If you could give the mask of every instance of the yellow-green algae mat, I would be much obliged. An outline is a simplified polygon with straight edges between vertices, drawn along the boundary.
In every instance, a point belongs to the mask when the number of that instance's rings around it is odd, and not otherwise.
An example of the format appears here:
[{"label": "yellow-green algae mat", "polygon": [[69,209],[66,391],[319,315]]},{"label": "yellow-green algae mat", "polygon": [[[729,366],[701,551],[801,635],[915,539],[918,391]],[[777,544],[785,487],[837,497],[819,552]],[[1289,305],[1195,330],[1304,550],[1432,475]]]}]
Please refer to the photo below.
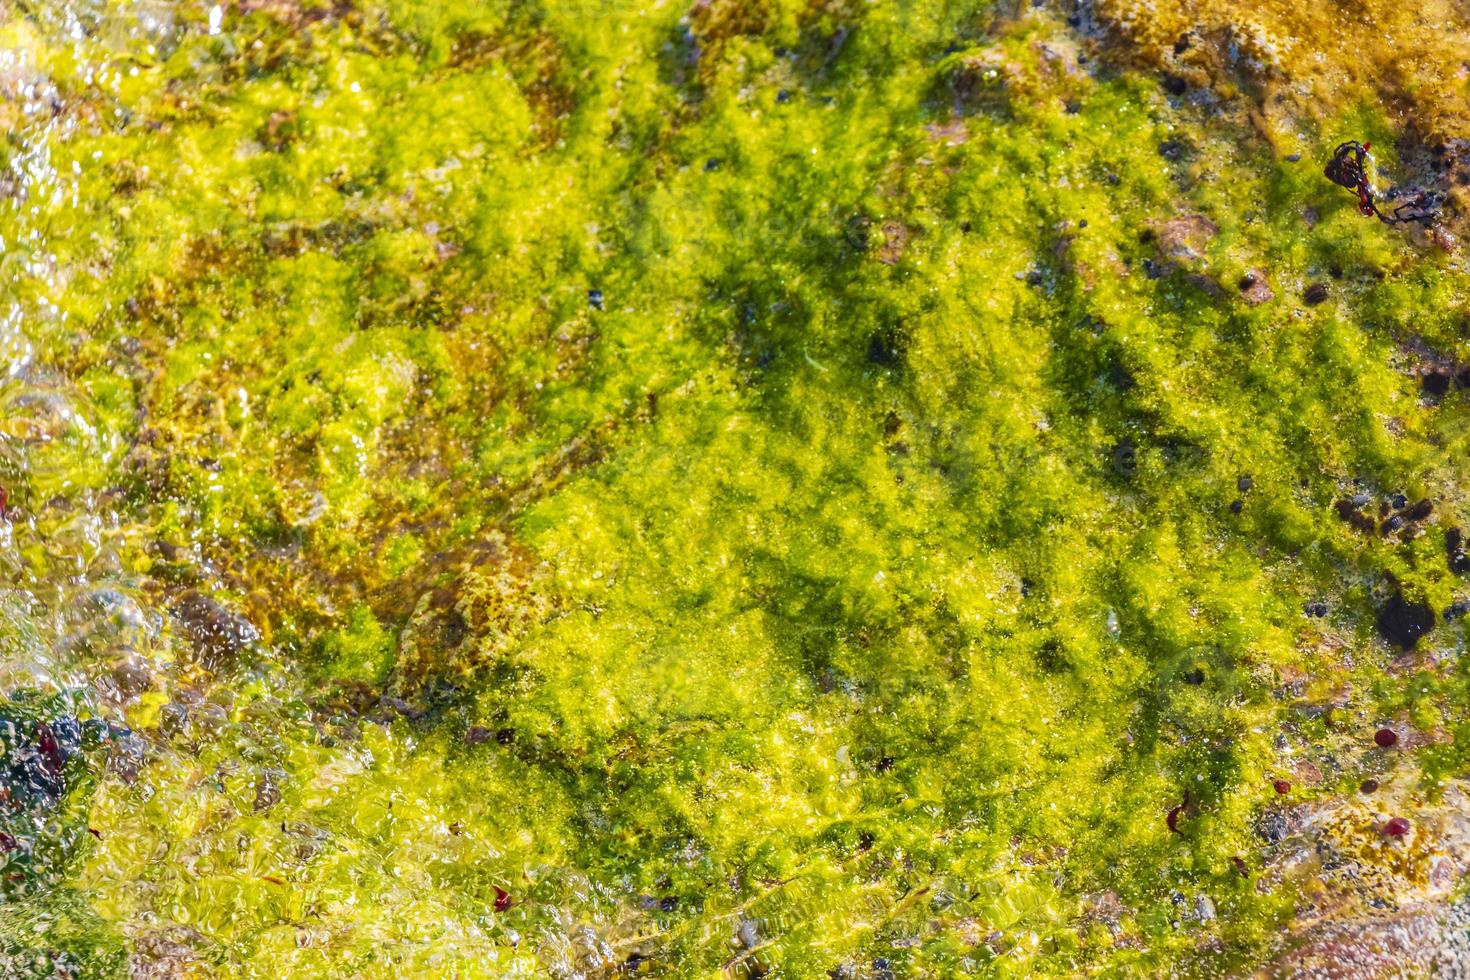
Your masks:
[{"label": "yellow-green algae mat", "polygon": [[[1470,909],[1458,881],[1470,862],[1470,677],[1463,662],[1470,308],[1457,213],[1469,174],[1464,8],[1446,3],[1010,3],[723,0],[628,2],[9,0],[1,6],[0,382],[0,975],[7,977],[452,977],[1453,976],[1470,969]],[[1407,229],[1364,218],[1322,167],[1344,140],[1372,140],[1378,183],[1443,194],[1441,221]]]}]

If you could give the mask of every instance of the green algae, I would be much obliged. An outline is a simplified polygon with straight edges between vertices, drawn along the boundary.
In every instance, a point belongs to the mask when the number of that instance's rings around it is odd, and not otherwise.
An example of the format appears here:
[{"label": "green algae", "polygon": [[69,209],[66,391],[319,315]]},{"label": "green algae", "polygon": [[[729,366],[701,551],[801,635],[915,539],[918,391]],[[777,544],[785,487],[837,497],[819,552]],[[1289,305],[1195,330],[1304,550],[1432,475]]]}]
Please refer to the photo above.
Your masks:
[{"label": "green algae", "polygon": [[[1256,887],[1272,853],[1258,831],[1279,775],[1310,765],[1298,801],[1351,793],[1365,765],[1347,750],[1386,718],[1438,735],[1417,754],[1425,787],[1464,773],[1462,626],[1446,622],[1430,637],[1435,661],[1401,665],[1373,634],[1376,611],[1397,590],[1443,611],[1461,592],[1445,559],[1444,528],[1461,521],[1462,392],[1421,397],[1420,361],[1462,362],[1466,283],[1457,259],[1360,217],[1316,165],[1341,138],[1373,138],[1387,170],[1398,123],[1372,102],[1332,102],[1261,139],[1245,119],[1168,95],[1153,77],[1098,64],[1098,47],[1049,10],[942,4],[707,3],[691,8],[603,4],[248,4],[224,9],[218,34],[204,9],[166,6],[172,29],[133,31],[148,8],[98,7],[84,41],[67,40],[60,9],[12,11],[5,46],[56,89],[58,128],[15,122],[7,160],[44,145],[51,174],[3,216],[15,279],[35,359],[68,380],[88,423],[13,411],[18,568],[45,582],[80,545],[61,534],[78,507],[107,515],[88,566],[161,611],[195,589],[255,624],[264,640],[203,662],[178,622],[126,646],[153,671],[143,690],[107,703],[152,742],[137,781],[105,780],[86,818],[99,835],[49,900],[101,935],[84,973],[115,974],[124,943],[134,963],[184,976],[826,975],[1222,975],[1266,963],[1297,913],[1295,886]],[[1401,492],[1436,509],[1401,533],[1357,530],[1334,507],[1345,496]],[[113,677],[120,647],[70,650],[69,669]],[[1254,268],[1275,296],[1251,306],[1235,284]]]}]

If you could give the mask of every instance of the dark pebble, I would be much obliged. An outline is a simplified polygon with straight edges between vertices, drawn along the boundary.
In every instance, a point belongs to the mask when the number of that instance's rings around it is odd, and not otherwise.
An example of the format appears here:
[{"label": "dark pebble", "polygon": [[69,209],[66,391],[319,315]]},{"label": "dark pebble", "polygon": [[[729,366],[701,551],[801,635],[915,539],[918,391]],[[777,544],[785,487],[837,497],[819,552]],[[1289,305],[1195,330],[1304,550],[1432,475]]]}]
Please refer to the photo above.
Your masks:
[{"label": "dark pebble", "polygon": [[1407,504],[1407,499],[1405,495],[1401,493],[1395,493],[1390,498],[1390,504],[1395,509],[1403,509]]},{"label": "dark pebble", "polygon": [[604,309],[603,294],[600,289],[590,289],[587,294],[589,305],[600,312]]},{"label": "dark pebble", "polygon": [[1112,455],[1112,460],[1115,471],[1124,476],[1131,476],[1136,472],[1137,464],[1136,448],[1130,439],[1124,439],[1115,446]]},{"label": "dark pebble", "polygon": [[1427,604],[1407,601],[1401,594],[1395,594],[1385,605],[1377,616],[1376,625],[1378,632],[1388,641],[1406,650],[1415,648],[1419,639],[1433,628],[1435,621],[1434,611]]},{"label": "dark pebble", "polygon": [[1253,487],[1253,478],[1249,475],[1241,475],[1237,481],[1237,488],[1240,493],[1248,493]]},{"label": "dark pebble", "polygon": [[789,102],[791,98],[791,94],[788,90],[782,89],[776,93],[776,102],[783,104]]},{"label": "dark pebble", "polygon": [[188,710],[186,706],[175,702],[167,704],[159,709],[158,728],[161,738],[170,739],[183,736],[186,732],[188,725]]},{"label": "dark pebble", "polygon": [[114,689],[124,698],[134,697],[151,688],[153,680],[153,673],[147,663],[140,658],[133,658],[124,660],[115,666],[111,672],[111,677]]},{"label": "dark pebble", "polygon": [[1378,781],[1373,779],[1367,779],[1361,783],[1359,789],[1362,794],[1369,795],[1377,791],[1379,787]]},{"label": "dark pebble", "polygon": [[1266,811],[1257,822],[1256,831],[1267,843],[1278,843],[1292,833],[1294,829],[1289,813],[1281,809],[1273,808]]},{"label": "dark pebble", "polygon": [[113,733],[108,745],[107,769],[125,783],[130,785],[138,779],[147,757],[147,745],[140,737],[130,732]]},{"label": "dark pebble", "polygon": [[1381,527],[1382,532],[1386,534],[1396,531],[1402,528],[1406,523],[1405,519],[1399,515],[1394,515],[1384,522]]},{"label": "dark pebble", "polygon": [[1458,527],[1452,527],[1446,530],[1445,542],[1447,561],[1451,570],[1459,575],[1470,571],[1470,559],[1465,550],[1462,532]]},{"label": "dark pebble", "polygon": [[1329,611],[1329,606],[1324,602],[1318,601],[1314,601],[1307,604],[1304,609],[1305,614],[1310,617],[1323,618],[1327,616]]},{"label": "dark pebble", "polygon": [[1373,530],[1376,526],[1376,521],[1358,511],[1361,505],[1354,502],[1359,498],[1355,497],[1350,500],[1346,498],[1338,500],[1335,505],[1335,509],[1340,519],[1360,530]]},{"label": "dark pebble", "polygon": [[1174,162],[1180,161],[1187,155],[1189,148],[1185,142],[1175,139],[1169,139],[1159,144],[1158,153],[1167,160]]},{"label": "dark pebble", "polygon": [[870,363],[883,367],[894,367],[900,364],[903,358],[903,349],[897,334],[891,331],[879,331],[871,335],[868,341],[867,356]]},{"label": "dark pebble", "polygon": [[1304,300],[1308,305],[1315,306],[1327,300],[1329,294],[1327,286],[1322,283],[1314,283],[1307,288],[1304,294]]},{"label": "dark pebble", "polygon": [[1301,159],[1301,153],[1294,153],[1285,157],[1286,161],[1292,163],[1298,163]]},{"label": "dark pebble", "polygon": [[1382,748],[1389,748],[1394,746],[1398,742],[1398,737],[1392,729],[1388,728],[1381,728],[1374,733],[1374,741],[1376,745]]},{"label": "dark pebble", "polygon": [[209,669],[218,669],[231,663],[241,652],[260,639],[259,630],[245,618],[227,609],[215,600],[196,591],[190,590],[179,597],[171,611],[190,641],[196,655]]},{"label": "dark pebble", "polygon": [[1423,390],[1430,395],[1441,396],[1448,392],[1451,385],[1451,377],[1449,373],[1444,371],[1435,370],[1422,375],[1421,384]]},{"label": "dark pebble", "polygon": [[720,160],[716,158],[710,158],[705,161],[704,168],[704,172],[711,172],[720,168]]},{"label": "dark pebble", "polygon": [[269,809],[278,803],[281,798],[281,785],[286,777],[286,773],[278,769],[265,769],[257,779],[254,807],[255,812],[261,812]]},{"label": "dark pebble", "polygon": [[1237,515],[1241,513],[1243,509],[1243,501],[1239,499],[1235,499],[1229,506],[1231,513]]}]

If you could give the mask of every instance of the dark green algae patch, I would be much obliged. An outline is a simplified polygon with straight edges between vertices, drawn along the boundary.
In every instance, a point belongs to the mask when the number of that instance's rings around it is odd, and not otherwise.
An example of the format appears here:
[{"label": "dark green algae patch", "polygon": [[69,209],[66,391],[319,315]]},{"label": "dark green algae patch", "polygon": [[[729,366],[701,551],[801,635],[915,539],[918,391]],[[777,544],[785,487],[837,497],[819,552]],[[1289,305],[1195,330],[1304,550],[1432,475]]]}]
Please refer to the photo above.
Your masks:
[{"label": "dark green algae patch", "polygon": [[1267,141],[1230,99],[1122,68],[1067,10],[939,3],[297,4],[267,0],[227,6],[17,4],[5,13],[4,280],[5,681],[13,699],[33,687],[66,691],[65,718],[106,724],[130,750],[97,750],[68,806],[65,859],[5,865],[24,898],[0,908],[0,953],[11,976],[1197,976],[1289,972],[1339,928],[1453,920],[1461,894],[1437,869],[1470,861],[1454,822],[1470,745],[1460,579],[1469,282],[1451,243],[1365,221],[1320,168],[1340,140],[1370,138],[1390,171],[1400,124],[1369,101],[1324,104]]}]

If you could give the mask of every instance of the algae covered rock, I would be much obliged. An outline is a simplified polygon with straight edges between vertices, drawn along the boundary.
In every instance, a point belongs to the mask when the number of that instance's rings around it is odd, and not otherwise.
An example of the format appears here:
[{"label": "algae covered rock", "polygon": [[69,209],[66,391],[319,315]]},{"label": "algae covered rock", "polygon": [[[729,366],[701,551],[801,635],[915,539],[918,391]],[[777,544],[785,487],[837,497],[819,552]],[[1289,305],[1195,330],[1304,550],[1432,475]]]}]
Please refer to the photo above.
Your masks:
[{"label": "algae covered rock", "polygon": [[[1334,7],[1110,1],[1089,5],[716,0],[671,4],[410,2],[81,5],[45,0],[3,20],[0,235],[6,250],[0,487],[0,657],[14,688],[72,675],[92,683],[115,724],[89,718],[84,699],[16,693],[0,707],[0,948],[6,969],[161,976],[1223,976],[1319,962],[1355,927],[1370,936],[1460,921],[1443,875],[1464,863],[1438,795],[1470,767],[1470,686],[1463,605],[1468,277],[1449,247],[1466,155],[1455,137],[1463,56],[1446,7]],[[1350,141],[1373,144],[1375,186],[1443,190],[1443,221],[1415,232],[1368,217],[1323,168]]]},{"label": "algae covered rock", "polygon": [[72,868],[97,832],[90,826],[91,804],[114,747],[135,738],[126,730],[95,719],[79,720],[75,695],[14,691],[0,702],[0,870],[0,972],[11,978],[44,978],[58,976],[120,976],[126,958],[121,937],[69,883]]},{"label": "algae covered rock", "polygon": [[63,878],[82,845],[89,839],[87,820],[91,798],[105,769],[110,749],[134,737],[127,731],[96,719],[78,720],[70,697],[21,691],[8,695],[0,705],[0,839],[3,863],[0,867],[0,889],[10,896],[38,892]]}]

